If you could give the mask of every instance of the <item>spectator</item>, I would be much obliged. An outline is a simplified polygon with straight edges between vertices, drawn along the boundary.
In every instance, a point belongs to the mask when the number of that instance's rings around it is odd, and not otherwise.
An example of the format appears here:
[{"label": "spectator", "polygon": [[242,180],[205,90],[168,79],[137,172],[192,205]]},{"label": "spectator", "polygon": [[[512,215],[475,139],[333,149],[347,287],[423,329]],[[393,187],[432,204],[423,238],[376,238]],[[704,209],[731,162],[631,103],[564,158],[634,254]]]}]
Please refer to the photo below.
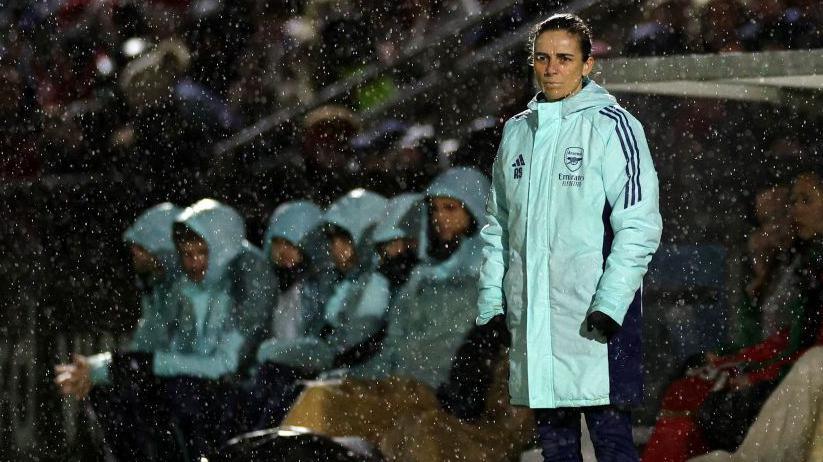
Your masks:
[{"label": "spectator", "polygon": [[91,97],[97,80],[94,58],[101,50],[98,39],[90,28],[76,27],[65,31],[57,35],[58,45],[45,52],[42,60],[36,62],[35,73],[38,83],[37,88],[39,105],[47,112],[58,112],[74,101]]},{"label": "spectator", "polygon": [[357,155],[358,161],[362,168],[362,175],[364,183],[371,189],[381,194],[392,196],[398,191],[398,186],[393,174],[393,149],[409,128],[407,124],[395,119],[390,119],[381,122],[369,132],[359,135],[352,140],[352,146]]},{"label": "spectator", "polygon": [[415,124],[409,127],[403,137],[396,143],[395,148],[389,157],[392,168],[392,175],[396,183],[396,193],[407,191],[422,191],[441,170],[439,148],[432,125]]},{"label": "spectator", "polygon": [[813,48],[815,41],[814,27],[810,19],[799,9],[795,7],[789,7],[785,1],[779,0],[763,0],[752,4],[753,18],[744,27],[741,31],[742,35],[750,50],[773,50],[807,48]]},{"label": "spectator", "polygon": [[350,190],[356,185],[359,166],[353,163],[354,157],[350,142],[360,130],[360,122],[353,112],[339,106],[323,106],[310,112],[304,120],[302,139],[302,152],[308,180],[312,186],[310,192],[314,201],[320,205],[328,204],[335,198]]},{"label": "spectator", "polygon": [[386,2],[382,0],[365,0],[364,5],[364,10],[369,11],[373,18],[370,22],[374,37],[377,58],[381,63],[390,64],[394,63],[405,49],[410,49],[421,44],[429,29],[432,4],[430,0],[419,1],[405,0],[393,2]]},{"label": "spectator", "polygon": [[[511,5],[505,13],[499,13],[487,19],[477,26],[470,29],[465,35],[464,39],[469,48],[479,48],[485,45],[492,43],[506,33],[513,32],[524,23],[524,5],[520,2],[516,2]],[[478,13],[487,11],[494,3],[490,0],[479,0],[476,5],[481,9]]]},{"label": "spectator", "polygon": [[238,62],[238,76],[229,89],[229,99],[235,110],[243,113],[246,123],[250,124],[277,109],[287,108],[300,104],[308,104],[314,95],[313,81],[311,79],[311,71],[314,67],[312,56],[307,49],[316,38],[316,31],[311,23],[298,16],[301,8],[292,1],[287,9],[281,3],[269,2],[258,2],[255,15],[258,19],[253,33],[245,50]]},{"label": "spectator", "polygon": [[[712,449],[733,449],[742,440],[749,425],[753,421],[760,406],[785,372],[806,349],[822,340],[818,331],[823,330],[816,292],[819,283],[813,277],[821,272],[818,224],[810,219],[817,210],[817,202],[819,178],[812,174],[805,174],[798,177],[792,189],[792,217],[797,228],[797,237],[801,240],[799,256],[779,277],[771,280],[779,285],[786,285],[786,280],[795,281],[793,287],[777,289],[790,295],[780,310],[792,314],[788,324],[761,342],[724,355],[708,354],[706,360],[708,367],[672,384],[664,397],[663,412],[644,454],[644,461],[669,460],[684,460]],[[725,394],[740,392],[741,403],[737,406],[738,412],[729,417],[717,416],[718,425],[709,429],[705,428],[712,420],[709,413],[701,423],[693,421],[695,415],[709,397],[711,392],[716,389],[725,390]],[[703,428],[702,433],[694,427],[696,422]]]},{"label": "spectator", "polygon": [[663,0],[654,5],[651,1],[649,6],[651,9],[649,21],[635,26],[632,31],[628,43],[624,46],[623,53],[628,56],[661,56],[687,53],[689,49],[688,24],[688,19],[690,0]]},{"label": "spectator", "polygon": [[806,173],[797,177],[792,188],[792,216],[798,230],[798,236],[804,243],[804,260],[802,271],[806,284],[804,294],[804,325],[799,330],[802,356],[793,366],[779,387],[765,403],[752,427],[745,434],[745,438],[734,453],[718,451],[694,460],[703,462],[749,460],[818,460],[823,453],[820,426],[820,393],[823,388],[817,382],[821,376],[820,371],[823,364],[820,347],[805,349],[813,344],[820,345],[823,341],[823,249],[821,242],[823,227],[819,218],[823,212],[823,182],[818,174]]},{"label": "spectator", "polygon": [[451,159],[452,166],[464,166],[476,168],[480,170],[486,175],[491,176],[492,165],[497,152],[497,147],[499,142],[502,129],[502,125],[497,118],[488,116],[474,120],[470,125],[469,131],[465,135],[462,140],[460,146]]},{"label": "spectator", "polygon": [[704,51],[711,53],[740,52],[744,51],[744,45],[740,36],[740,29],[746,19],[745,11],[738,0],[711,0],[701,9],[701,26]]},{"label": "spectator", "polygon": [[753,344],[776,333],[781,328],[789,324],[792,314],[790,308],[795,297],[796,281],[793,276],[799,259],[791,257],[792,243],[794,236],[789,210],[789,188],[779,186],[760,192],[755,199],[755,211],[759,226],[750,236],[748,244],[752,267],[753,276],[745,288],[748,307],[744,307],[740,321],[741,335],[741,346]]},{"label": "spectator", "polygon": [[319,335],[323,324],[323,298],[319,286],[319,252],[314,248],[319,237],[318,226],[322,217],[322,211],[308,200],[283,203],[277,208],[272,216],[264,238],[264,253],[274,268],[278,283],[278,297],[272,311],[270,337],[261,344],[256,353],[257,363],[256,380],[251,385],[251,401],[244,404],[246,426],[253,428],[264,428],[279,423],[287,407],[292,403],[296,389],[296,379],[304,376],[299,370],[269,361],[268,353],[279,345],[300,339]]},{"label": "spectator", "polygon": [[[155,418],[159,417],[162,411],[157,405],[159,391],[149,380],[130,383],[112,382],[112,366],[117,371],[128,369],[127,356],[117,353],[106,352],[89,357],[74,355],[72,364],[62,364],[55,367],[56,381],[62,394],[84,400],[88,395],[104,434],[104,442],[118,460],[161,460],[172,455],[164,452],[170,447],[159,443],[164,440],[164,431],[157,431]],[[168,202],[147,209],[123,234],[123,241],[129,246],[138,286],[141,290],[141,314],[126,352],[141,352],[149,354],[169,347],[170,329],[176,316],[170,307],[171,287],[179,272],[172,236],[172,224],[181,210]],[[119,363],[112,365],[113,357]]]},{"label": "spectator", "polygon": [[[315,83],[321,88],[350,77],[359,75],[370,65],[374,64],[377,58],[375,50],[374,40],[364,18],[349,13],[326,21],[320,29],[319,38],[319,66],[315,75]],[[352,97],[351,105],[359,110],[366,110],[385,101],[395,93],[394,84],[391,76],[379,76],[356,89]]]},{"label": "spectator", "polygon": [[[260,336],[259,327],[267,325],[261,311],[272,306],[259,296],[274,284],[260,279],[266,274],[267,265],[252,265],[260,259],[259,252],[246,243],[243,219],[231,208],[213,200],[203,199],[183,211],[174,222],[174,238],[184,275],[174,283],[171,309],[177,313],[168,347],[136,362],[143,370],[147,369],[163,381],[165,405],[171,412],[183,435],[188,455],[191,459],[210,454],[228,437],[236,433],[236,422],[223,420],[233,416],[226,410],[234,408],[232,392],[222,378],[235,374],[248,359],[245,354]],[[258,283],[250,283],[248,279],[258,279]]]},{"label": "spectator", "polygon": [[0,126],[0,149],[4,154],[0,161],[0,177],[30,177],[36,174],[40,169],[39,151],[41,146],[40,139],[40,129],[35,111],[26,105],[25,94],[26,87],[24,78],[16,68],[8,64],[0,64],[0,78],[4,83],[0,88],[0,110],[4,115],[4,119]]}]

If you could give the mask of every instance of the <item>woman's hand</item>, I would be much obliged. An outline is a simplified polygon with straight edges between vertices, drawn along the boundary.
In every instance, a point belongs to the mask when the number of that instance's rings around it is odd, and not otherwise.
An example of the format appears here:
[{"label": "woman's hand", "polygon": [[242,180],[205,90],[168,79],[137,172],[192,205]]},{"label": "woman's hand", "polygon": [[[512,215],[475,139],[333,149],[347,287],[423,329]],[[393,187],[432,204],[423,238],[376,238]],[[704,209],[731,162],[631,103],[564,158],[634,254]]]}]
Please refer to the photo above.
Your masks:
[{"label": "woman's hand", "polygon": [[63,396],[73,396],[79,400],[85,399],[88,395],[92,387],[91,374],[90,366],[86,357],[82,355],[74,354],[72,364],[62,364],[55,366],[54,370],[56,376],[54,381]]}]

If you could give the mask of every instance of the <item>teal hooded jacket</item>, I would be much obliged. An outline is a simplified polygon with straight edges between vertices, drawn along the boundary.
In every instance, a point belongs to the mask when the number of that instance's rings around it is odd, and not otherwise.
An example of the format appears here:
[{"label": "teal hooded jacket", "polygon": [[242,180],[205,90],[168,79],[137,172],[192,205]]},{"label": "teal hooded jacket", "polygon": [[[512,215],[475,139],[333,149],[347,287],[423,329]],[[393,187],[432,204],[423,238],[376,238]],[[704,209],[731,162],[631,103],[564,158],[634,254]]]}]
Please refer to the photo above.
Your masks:
[{"label": "teal hooded jacket", "polygon": [[[382,351],[373,360],[353,372],[357,375],[373,378],[392,376],[410,377],[435,388],[447,381],[457,352],[475,323],[477,283],[482,259],[482,245],[478,231],[484,222],[484,201],[489,189],[489,180],[479,171],[469,168],[452,168],[435,178],[424,193],[425,197],[447,197],[456,199],[463,203],[477,225],[473,234],[462,237],[458,248],[444,260],[436,260],[427,255],[413,271],[408,281],[393,298],[389,312],[387,334]],[[428,241],[428,212],[424,207],[422,220],[421,244]]]},{"label": "teal hooded jacket", "polygon": [[[322,308],[322,298],[317,279],[318,275],[313,268],[314,263],[320,259],[320,248],[317,244],[322,241],[323,236],[318,230],[324,212],[316,205],[308,201],[295,201],[282,204],[275,211],[270,219],[264,238],[264,253],[271,262],[272,239],[282,238],[300,249],[310,266],[296,288],[299,292],[300,304],[296,319],[272,319],[272,333],[276,332],[275,324],[292,324],[291,330],[298,332],[304,337],[316,335],[320,332],[324,319]],[[273,336],[264,341],[258,349],[256,356],[258,364],[271,360],[273,352],[277,352],[284,340]]]},{"label": "teal hooded jacket", "polygon": [[[169,345],[169,324],[175,314],[170,311],[168,300],[173,281],[180,274],[176,251],[172,239],[172,224],[182,209],[171,203],[162,203],[145,210],[125,232],[122,237],[124,243],[138,245],[154,256],[163,267],[163,275],[150,283],[149,287],[144,287],[140,299],[140,317],[127,348],[130,351],[151,352]],[[104,353],[89,357],[91,372],[91,379],[94,384],[109,383],[109,366],[111,362],[111,353]]]},{"label": "teal hooded jacket", "polygon": [[[480,279],[478,324],[487,323],[493,316],[505,313],[511,335],[509,391],[513,404],[539,408],[548,408],[637,403],[642,397],[642,372],[640,288],[649,263],[660,242],[662,223],[658,208],[658,181],[642,126],[601,87],[587,78],[580,93],[558,102],[546,102],[540,94],[528,104],[528,109],[507,121],[493,168],[492,186],[487,203],[487,224],[482,230],[484,259]],[[594,311],[602,312],[623,327],[609,341],[585,327],[585,318]]]},{"label": "teal hooded jacket", "polygon": [[[386,208],[386,214],[376,225],[372,233],[372,239],[376,247],[383,243],[387,243],[396,239],[419,239],[419,231],[423,210],[422,195],[417,193],[402,193],[390,199]],[[372,378],[387,376],[386,355],[379,353],[358,364],[352,366],[348,375],[357,377]],[[399,294],[403,293],[408,281],[399,287],[393,287],[389,283],[389,308],[397,302]],[[396,320],[391,314],[392,310],[388,308],[386,317],[387,333],[391,331],[390,324]],[[387,278],[381,273],[375,270],[374,277],[383,279]],[[382,344],[379,351],[383,351]]]},{"label": "teal hooded jacket", "polygon": [[183,275],[174,284],[172,302],[177,315],[172,327],[173,334],[168,348],[154,353],[153,369],[156,376],[189,376],[212,379],[235,373],[244,361],[248,347],[256,336],[262,336],[258,326],[267,326],[266,315],[272,303],[268,295],[274,284],[261,253],[245,240],[245,224],[243,219],[234,209],[211,199],[203,199],[184,210],[176,219],[202,237],[207,242],[209,258],[208,267],[203,280],[196,284]]},{"label": "teal hooded jacket", "polygon": [[381,195],[362,189],[355,189],[335,201],[326,212],[321,221],[321,226],[328,224],[337,226],[348,232],[352,239],[358,255],[358,266],[336,282],[324,304],[323,310],[324,320],[333,330],[333,334],[326,337],[312,335],[286,342],[279,342],[263,354],[258,352],[258,361],[266,360],[315,372],[325,371],[333,367],[335,357],[340,353],[368,338],[379,330],[389,302],[389,283],[384,277],[371,271],[376,261],[371,233],[376,222],[384,215],[387,202]]},{"label": "teal hooded jacket", "polygon": [[423,195],[416,193],[402,193],[391,198],[388,202],[384,216],[377,222],[371,235],[371,240],[375,246],[392,241],[396,239],[407,238],[418,238],[417,232],[419,227]]}]

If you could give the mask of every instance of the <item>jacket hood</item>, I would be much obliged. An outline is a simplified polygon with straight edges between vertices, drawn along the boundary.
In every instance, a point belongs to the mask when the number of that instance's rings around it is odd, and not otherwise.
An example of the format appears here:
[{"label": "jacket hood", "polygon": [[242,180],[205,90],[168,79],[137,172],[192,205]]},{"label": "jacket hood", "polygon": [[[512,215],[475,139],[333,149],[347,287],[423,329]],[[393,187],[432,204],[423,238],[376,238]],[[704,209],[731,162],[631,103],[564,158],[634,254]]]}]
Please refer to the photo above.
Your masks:
[{"label": "jacket hood", "polygon": [[323,212],[320,207],[309,201],[292,201],[284,203],[277,207],[270,219],[268,227],[264,236],[263,247],[264,256],[269,260],[271,251],[271,241],[275,238],[282,238],[299,248],[305,255],[307,252],[305,239],[319,224],[323,216]]},{"label": "jacket hood", "polygon": [[484,174],[474,168],[464,167],[456,167],[448,170],[436,177],[425,192],[425,197],[449,197],[459,200],[466,206],[478,225],[478,229],[482,228],[482,224],[485,214],[485,203],[490,187],[490,182]]},{"label": "jacket hood", "polygon": [[172,226],[177,215],[183,210],[174,204],[167,202],[150,207],[140,214],[132,225],[122,234],[123,243],[139,245],[158,259],[163,266],[167,274],[173,272],[177,266],[177,258],[176,249],[172,237]]},{"label": "jacket hood", "polygon": [[248,245],[245,241],[245,221],[236,210],[213,199],[202,199],[184,210],[174,221],[186,225],[206,241],[209,251],[209,259],[208,268],[204,280],[208,284],[214,284],[220,281],[225,274],[231,261]]},{"label": "jacket hood", "polygon": [[[603,88],[588,77],[584,77],[583,86],[580,92],[568,98],[562,100],[556,103],[547,103],[550,104],[561,104],[561,115],[564,117],[576,112],[591,108],[598,108],[607,107],[616,104],[616,99]],[[538,93],[528,104],[528,108],[532,110],[537,110],[539,103],[544,102],[542,93]]]},{"label": "jacket hood", "polygon": [[364,189],[358,188],[347,193],[335,201],[326,212],[322,221],[339,227],[347,231],[351,236],[356,248],[360,249],[370,228],[383,216],[388,200],[381,195]]},{"label": "jacket hood", "polygon": [[375,244],[386,242],[396,239],[415,236],[415,225],[421,214],[417,212],[423,195],[415,193],[404,193],[396,196],[389,200],[384,217],[376,226],[373,232],[372,239]]}]

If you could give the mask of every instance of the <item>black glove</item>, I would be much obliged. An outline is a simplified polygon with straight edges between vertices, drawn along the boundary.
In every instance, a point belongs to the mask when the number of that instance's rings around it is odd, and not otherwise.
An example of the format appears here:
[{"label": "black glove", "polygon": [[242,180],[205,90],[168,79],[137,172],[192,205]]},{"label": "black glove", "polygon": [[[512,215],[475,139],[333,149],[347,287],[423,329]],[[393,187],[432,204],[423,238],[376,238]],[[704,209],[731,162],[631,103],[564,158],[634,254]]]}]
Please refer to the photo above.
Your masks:
[{"label": "black glove", "polygon": [[320,330],[319,334],[318,334],[321,339],[327,339],[333,336],[335,331],[335,327],[328,323],[324,323]]},{"label": "black glove", "polygon": [[606,314],[598,311],[594,311],[586,319],[587,330],[591,332],[596,329],[598,331],[608,339],[609,339],[618,332],[621,326]]},{"label": "black glove", "polygon": [[351,367],[355,365],[363,363],[378,354],[383,347],[383,343],[387,334],[387,321],[382,321],[381,326],[378,331],[367,338],[336,355],[333,364],[333,368]]},{"label": "black glove", "polygon": [[511,334],[506,323],[506,315],[500,314],[493,317],[487,324],[492,331],[492,337],[499,340],[504,347],[511,347]]}]

